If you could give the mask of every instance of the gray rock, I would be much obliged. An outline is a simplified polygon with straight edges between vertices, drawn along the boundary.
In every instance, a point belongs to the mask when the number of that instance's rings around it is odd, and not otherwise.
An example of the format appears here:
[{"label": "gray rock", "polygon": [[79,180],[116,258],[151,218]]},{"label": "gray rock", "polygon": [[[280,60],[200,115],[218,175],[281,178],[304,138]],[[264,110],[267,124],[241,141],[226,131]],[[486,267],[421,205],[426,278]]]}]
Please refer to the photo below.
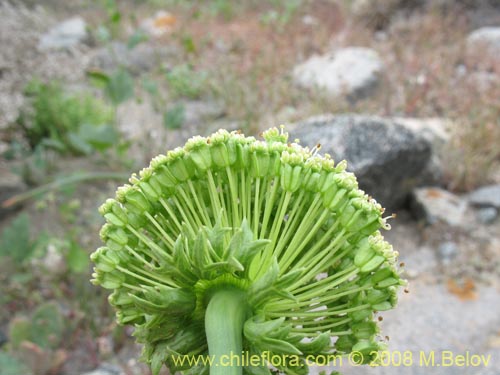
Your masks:
[{"label": "gray rock", "polygon": [[500,27],[482,27],[482,28],[475,30],[468,35],[466,42],[467,50],[468,54],[473,55],[473,54],[480,55],[487,53],[489,57],[496,59],[500,59]]},{"label": "gray rock", "polygon": [[439,222],[445,223],[451,226],[459,227],[464,225],[466,216],[467,206],[467,201],[445,190],[434,187],[425,188],[418,188],[414,190],[414,199],[412,202],[412,210],[416,216],[423,219],[429,224],[435,224]]},{"label": "gray rock", "polygon": [[491,207],[500,208],[500,184],[496,185],[491,185],[482,187],[474,191],[468,195],[469,202],[473,205],[487,207]]},{"label": "gray rock", "polygon": [[438,248],[438,251],[442,261],[445,265],[449,264],[457,255],[459,251],[458,248],[457,244],[451,241],[448,241],[441,243]]},{"label": "gray rock", "polygon": [[46,33],[41,36],[39,43],[39,48],[43,50],[58,49],[67,49],[73,47],[82,42],[87,38],[86,24],[82,17],[74,17],[63,22],[57,25]]},{"label": "gray rock", "polygon": [[138,74],[152,70],[173,56],[177,55],[177,50],[172,46],[155,46],[148,43],[143,43],[139,44],[133,48],[128,48],[127,45],[121,42],[112,42],[109,46],[98,49],[90,60],[89,69],[100,69],[107,73],[111,73],[120,67],[126,68],[134,74]]},{"label": "gray rock", "polygon": [[484,224],[489,224],[493,222],[494,222],[498,215],[498,210],[493,207],[486,207],[478,209],[477,214],[476,214],[479,221]]},{"label": "gray rock", "polygon": [[432,150],[431,159],[421,174],[419,184],[423,186],[439,185],[443,184],[444,174],[443,158],[445,153],[445,147],[450,139],[451,130],[454,124],[449,119],[441,118],[401,118],[397,117],[395,121],[417,134],[425,138],[431,144]]},{"label": "gray rock", "polygon": [[355,47],[349,47],[321,56],[313,56],[303,63],[295,67],[293,73],[294,82],[299,86],[307,88],[317,88],[326,90],[327,93],[336,96],[345,95],[350,99],[359,99],[370,95],[378,85],[380,76],[384,69],[382,61],[376,51],[367,48]]},{"label": "gray rock", "polygon": [[303,122],[290,126],[291,138],[299,138],[302,144],[312,147],[319,142],[322,146],[321,152],[331,154],[334,159],[338,161],[345,159],[348,163],[348,170],[356,174],[361,188],[371,195],[384,206],[390,209],[400,208],[405,202],[413,188],[418,184],[420,175],[430,160],[431,152],[431,145],[426,139],[391,120],[377,117],[358,115],[326,115],[311,118]]},{"label": "gray rock", "polygon": [[184,120],[185,124],[190,125],[199,125],[203,122],[207,120],[212,120],[217,119],[223,116],[225,112],[223,104],[213,101],[207,101],[197,100],[195,101],[187,101],[179,102],[178,105],[182,105],[184,108]]}]

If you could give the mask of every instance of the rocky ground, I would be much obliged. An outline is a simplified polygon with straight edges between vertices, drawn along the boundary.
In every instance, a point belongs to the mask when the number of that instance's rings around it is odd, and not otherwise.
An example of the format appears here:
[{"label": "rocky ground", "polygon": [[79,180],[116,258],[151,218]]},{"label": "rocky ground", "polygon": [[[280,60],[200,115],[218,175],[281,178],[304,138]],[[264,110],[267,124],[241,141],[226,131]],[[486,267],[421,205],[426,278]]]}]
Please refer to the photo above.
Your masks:
[{"label": "rocky ground", "polygon": [[[43,3],[0,1],[0,201],[78,171],[122,172],[126,175],[143,167],[153,156],[184,143],[193,134],[207,135],[221,127],[256,134],[270,126],[286,123],[292,137],[311,147],[318,144],[337,161],[345,159],[364,189],[387,208],[387,215],[397,214],[386,237],[399,252],[409,286],[401,295],[398,309],[381,314],[381,339],[387,342],[391,360],[376,368],[351,366],[346,358],[341,366],[313,367],[312,372],[339,370],[347,374],[500,374],[500,151],[500,7],[497,1],[333,1],[289,1],[275,8],[265,2],[257,6],[236,5],[223,1],[198,5],[174,5],[165,10],[153,1],[140,5],[128,0],[117,9],[91,5],[83,0],[69,3],[53,0]],[[136,360],[141,349],[134,345],[130,330],[117,328],[104,296],[88,286],[88,269],[72,275],[67,253],[81,247],[85,260],[98,243],[97,232],[101,223],[95,210],[113,191],[118,181],[99,181],[95,183],[46,191],[19,205],[0,208],[0,231],[11,226],[24,212],[31,223],[25,236],[40,236],[38,254],[28,262],[31,278],[2,261],[0,297],[0,355],[12,345],[12,318],[25,317],[46,300],[55,301],[67,325],[63,342],[47,349],[39,343],[20,347],[33,375],[143,375],[150,371]],[[24,88],[35,76],[45,82],[59,80],[69,92],[88,91],[108,104],[111,97],[120,139],[108,153],[92,152],[81,157],[46,149],[42,164],[20,129],[19,115],[31,104]],[[124,70],[135,91],[131,97],[115,103],[107,90],[89,83],[90,72],[111,76]],[[460,354],[492,356],[487,366],[460,365]],[[451,366],[441,357],[449,350],[458,361]],[[435,366],[421,362],[434,352]],[[407,362],[397,365],[398,355],[406,355]],[[118,143],[127,145],[124,152],[119,150]]]}]

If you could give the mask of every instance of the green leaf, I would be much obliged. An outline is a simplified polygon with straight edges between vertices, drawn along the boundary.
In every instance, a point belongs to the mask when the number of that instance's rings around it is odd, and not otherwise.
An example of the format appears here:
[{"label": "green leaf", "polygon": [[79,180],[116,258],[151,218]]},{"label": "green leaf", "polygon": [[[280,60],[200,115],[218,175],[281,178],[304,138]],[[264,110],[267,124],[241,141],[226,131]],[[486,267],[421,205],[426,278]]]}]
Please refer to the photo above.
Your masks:
[{"label": "green leaf", "polygon": [[0,375],[31,375],[32,371],[25,365],[19,360],[6,353],[0,351]]},{"label": "green leaf", "polygon": [[96,38],[102,43],[106,43],[110,41],[111,39],[111,34],[108,28],[103,25],[101,25],[97,28],[96,33]]},{"label": "green leaf", "polygon": [[9,333],[10,343],[14,349],[17,349],[23,341],[31,341],[31,323],[28,319],[23,317],[18,317],[20,318],[15,318],[10,321],[9,326]]},{"label": "green leaf", "polygon": [[3,230],[0,240],[0,257],[5,256],[9,257],[19,265],[29,258],[33,253],[34,247],[30,239],[30,221],[28,216],[26,213],[22,213],[15,218],[10,225]]},{"label": "green leaf", "polygon": [[139,44],[148,40],[149,39],[148,35],[141,30],[139,30],[130,36],[127,42],[127,47],[128,49],[132,49]]},{"label": "green leaf", "polygon": [[116,10],[110,15],[109,20],[112,24],[118,24],[121,20],[121,13],[117,10]]},{"label": "green leaf", "polygon": [[69,268],[71,272],[76,273],[82,273],[87,271],[89,265],[90,259],[88,253],[74,242],[72,242],[69,248],[66,260]]},{"label": "green leaf", "polygon": [[132,77],[129,72],[124,69],[120,69],[110,76],[110,79],[106,87],[105,91],[107,95],[115,106],[116,106],[124,102],[133,97],[134,93],[134,81]]},{"label": "green leaf", "polygon": [[150,94],[154,96],[155,96],[159,94],[158,85],[156,82],[151,79],[145,79],[142,81],[142,85],[145,90]]},{"label": "green leaf", "polygon": [[54,349],[58,347],[63,335],[64,326],[63,319],[58,307],[53,303],[49,302],[41,305],[37,308],[32,317],[32,326],[31,341],[43,348],[49,348]]},{"label": "green leaf", "polygon": [[84,142],[89,145],[94,149],[101,152],[112,147],[116,143],[119,138],[119,134],[113,126],[109,125],[103,125],[97,126],[89,124],[83,124],[80,128],[78,133],[78,137]]},{"label": "green leaf", "polygon": [[110,81],[110,77],[105,73],[100,71],[94,70],[96,71],[91,71],[87,72],[87,76],[90,80],[91,84],[98,88],[104,88],[108,85]]},{"label": "green leaf", "polygon": [[185,120],[185,110],[184,105],[179,104],[166,111],[163,118],[164,126],[168,129],[176,129],[181,128]]},{"label": "green leaf", "polygon": [[234,256],[246,269],[248,269],[253,258],[271,242],[265,239],[253,240],[253,233],[246,219],[243,219],[240,230],[236,231],[231,240],[225,254]]},{"label": "green leaf", "polygon": [[72,132],[71,132],[67,134],[67,137],[69,145],[73,151],[74,152],[78,154],[88,155],[91,154],[93,150],[91,146],[83,139],[77,134]]},{"label": "green leaf", "polygon": [[188,35],[182,38],[182,45],[186,53],[196,53],[197,48],[192,36]]}]

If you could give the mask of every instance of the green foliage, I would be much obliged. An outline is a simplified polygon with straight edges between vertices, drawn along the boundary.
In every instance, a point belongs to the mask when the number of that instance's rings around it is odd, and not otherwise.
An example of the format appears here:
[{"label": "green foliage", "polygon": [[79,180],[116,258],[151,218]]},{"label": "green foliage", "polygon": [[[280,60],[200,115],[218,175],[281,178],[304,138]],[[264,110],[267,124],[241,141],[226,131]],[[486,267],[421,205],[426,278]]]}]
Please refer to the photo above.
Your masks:
[{"label": "green foliage", "polygon": [[184,97],[192,99],[200,98],[206,89],[207,81],[208,78],[206,72],[196,72],[193,68],[186,64],[175,66],[170,72],[169,71],[166,75],[169,91],[173,97]]},{"label": "green foliage", "polygon": [[19,374],[27,375],[32,374],[31,370],[26,367],[21,361],[8,354],[4,352],[0,351],[0,375],[21,375]]},{"label": "green foliage", "polygon": [[9,335],[11,338],[11,343],[14,349],[18,348],[22,342],[27,341],[31,342],[43,349],[56,349],[59,345],[63,337],[64,325],[64,320],[58,307],[53,302],[48,302],[40,305],[34,312],[30,319],[24,318],[16,318],[11,321],[9,329]]},{"label": "green foliage", "polygon": [[134,85],[135,87],[134,79],[126,69],[120,68],[110,75],[109,75],[100,71],[93,71],[88,73],[88,76],[93,84],[97,87],[104,90],[106,96],[115,107],[128,100],[134,96]]},{"label": "green foliage", "polygon": [[128,38],[127,44],[127,48],[132,49],[139,44],[148,40],[149,38],[147,34],[140,30],[138,30]]},{"label": "green foliage", "polygon": [[121,31],[121,25],[122,15],[118,7],[117,1],[113,0],[101,0],[101,4],[107,15],[107,18],[104,24],[99,26],[97,34],[98,38],[103,42],[107,42],[112,39],[116,39],[120,35]]},{"label": "green foliage", "polygon": [[3,257],[8,257],[13,260],[17,264],[21,264],[31,256],[35,247],[33,242],[30,238],[30,221],[28,216],[26,213],[22,213],[12,221],[12,223],[4,229],[0,238],[0,259]]},{"label": "green foliage", "polygon": [[278,1],[274,4],[279,9],[271,9],[261,16],[261,22],[265,24],[272,25],[276,25],[281,31],[284,26],[288,24],[298,10],[303,0],[290,0],[282,3]]},{"label": "green foliage", "polygon": [[131,75],[124,69],[119,69],[108,78],[107,84],[105,90],[106,94],[110,99],[112,103],[116,106],[126,101],[134,96],[134,81]]},{"label": "green foliage", "polygon": [[34,148],[38,145],[55,149],[62,153],[81,154],[88,154],[94,151],[103,151],[114,143],[110,140],[118,135],[111,125],[114,121],[114,112],[110,107],[89,93],[69,94],[59,84],[54,82],[45,84],[35,80],[30,83],[26,89],[26,95],[32,98],[31,103],[31,109],[24,111],[18,120],[24,130],[30,145]]},{"label": "green foliage", "polygon": [[19,348],[19,347],[23,341],[30,340],[32,333],[32,326],[30,322],[27,318],[23,317],[17,317],[10,322],[9,331],[10,345],[15,349]]},{"label": "green foliage", "polygon": [[62,335],[64,328],[62,316],[57,306],[53,303],[44,303],[36,309],[32,317],[31,341],[43,348],[57,348],[62,339]]},{"label": "green foliage", "polygon": [[89,257],[87,252],[82,248],[74,241],[70,241],[68,250],[66,254],[66,262],[70,271],[73,273],[83,273],[87,271],[90,263]]},{"label": "green foliage", "polygon": [[166,111],[164,115],[164,126],[169,129],[176,129],[181,128],[185,120],[185,107],[181,104],[179,104]]}]

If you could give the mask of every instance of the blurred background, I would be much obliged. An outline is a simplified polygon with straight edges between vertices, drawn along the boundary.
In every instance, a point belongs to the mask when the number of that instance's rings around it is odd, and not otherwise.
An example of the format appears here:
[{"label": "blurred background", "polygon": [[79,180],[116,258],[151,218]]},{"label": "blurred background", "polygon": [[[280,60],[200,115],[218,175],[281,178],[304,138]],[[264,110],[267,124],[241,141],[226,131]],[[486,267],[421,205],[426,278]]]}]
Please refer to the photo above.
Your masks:
[{"label": "blurred background", "polygon": [[[150,375],[149,369],[138,361],[140,350],[134,343],[131,327],[117,327],[105,291],[89,284],[91,269],[89,255],[100,243],[98,233],[103,221],[96,208],[135,172],[147,165],[152,157],[183,144],[191,135],[208,135],[221,127],[257,136],[264,129],[285,123],[292,138],[312,147],[318,143],[338,161],[346,159],[364,189],[398,216],[391,221],[393,229],[385,234],[399,252],[409,284],[396,310],[383,314],[382,335],[392,353],[391,366],[354,368],[345,363],[335,369],[348,374],[500,374],[500,81],[500,0],[216,0],[212,1],[172,0],[0,0],[0,375]],[[444,350],[455,356],[479,354],[490,360],[447,367],[440,359]],[[437,366],[420,363],[421,355],[433,352]],[[407,350],[412,355],[412,363],[397,361]],[[312,368],[313,373],[334,368]]]}]

